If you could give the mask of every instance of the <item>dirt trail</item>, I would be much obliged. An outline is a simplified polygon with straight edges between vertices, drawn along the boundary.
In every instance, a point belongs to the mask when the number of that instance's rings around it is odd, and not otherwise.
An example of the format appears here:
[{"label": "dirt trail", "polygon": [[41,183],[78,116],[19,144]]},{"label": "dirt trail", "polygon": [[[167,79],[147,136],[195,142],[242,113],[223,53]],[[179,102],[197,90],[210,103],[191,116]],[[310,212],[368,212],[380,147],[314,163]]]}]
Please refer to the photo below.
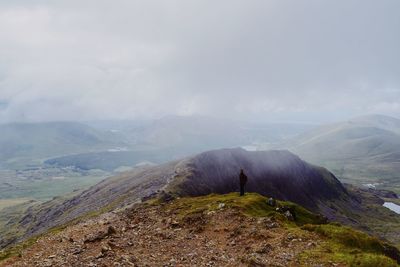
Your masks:
[{"label": "dirt trail", "polygon": [[[316,234],[309,232],[294,234],[291,230],[268,218],[253,218],[245,216],[234,209],[224,208],[204,213],[195,213],[183,218],[179,216],[176,210],[169,210],[165,205],[149,206],[139,205],[127,211],[119,213],[108,213],[87,221],[70,226],[58,233],[47,235],[41,238],[19,256],[0,263],[0,266],[147,266],[299,266],[298,256],[301,252],[317,245],[320,239]],[[312,266],[322,266],[310,259],[307,265]]]}]

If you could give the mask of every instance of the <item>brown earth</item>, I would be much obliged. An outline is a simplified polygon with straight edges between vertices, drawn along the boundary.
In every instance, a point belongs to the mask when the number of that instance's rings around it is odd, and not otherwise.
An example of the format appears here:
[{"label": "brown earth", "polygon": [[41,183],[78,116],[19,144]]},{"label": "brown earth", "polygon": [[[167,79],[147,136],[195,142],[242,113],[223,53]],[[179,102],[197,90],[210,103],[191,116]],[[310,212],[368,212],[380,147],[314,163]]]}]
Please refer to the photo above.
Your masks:
[{"label": "brown earth", "polygon": [[92,219],[72,225],[57,233],[53,232],[42,237],[18,256],[0,262],[0,266],[134,266],[305,266],[344,266],[333,262],[323,264],[319,264],[317,259],[300,259],[299,255],[306,250],[317,246],[323,241],[316,233],[305,231],[295,231],[269,217],[257,218],[246,216],[237,210],[222,206],[218,210],[191,214],[183,217],[179,215],[179,210],[171,208],[168,204],[154,205],[147,205],[139,204],[125,211],[108,213]]}]

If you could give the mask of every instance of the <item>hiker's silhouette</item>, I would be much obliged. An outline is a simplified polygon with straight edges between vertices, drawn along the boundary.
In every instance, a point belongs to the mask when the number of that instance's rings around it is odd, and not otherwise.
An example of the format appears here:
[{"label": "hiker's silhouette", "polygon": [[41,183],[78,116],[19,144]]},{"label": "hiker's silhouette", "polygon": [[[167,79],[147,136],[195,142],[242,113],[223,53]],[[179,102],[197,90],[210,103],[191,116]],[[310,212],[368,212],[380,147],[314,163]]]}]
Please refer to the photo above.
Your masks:
[{"label": "hiker's silhouette", "polygon": [[242,170],[241,168],[239,177],[240,183],[240,196],[243,196],[245,192],[245,184],[246,184],[248,179],[246,175],[244,173],[243,168]]}]

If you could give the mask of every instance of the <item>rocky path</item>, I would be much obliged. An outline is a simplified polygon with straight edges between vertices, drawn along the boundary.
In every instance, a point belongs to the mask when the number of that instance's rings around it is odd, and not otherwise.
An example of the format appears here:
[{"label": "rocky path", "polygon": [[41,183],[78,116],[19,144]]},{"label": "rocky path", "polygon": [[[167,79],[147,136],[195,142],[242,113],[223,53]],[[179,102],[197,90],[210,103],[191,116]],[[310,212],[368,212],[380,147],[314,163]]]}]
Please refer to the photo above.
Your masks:
[{"label": "rocky path", "polygon": [[[118,213],[108,213],[96,218],[69,227],[58,233],[46,235],[25,251],[19,256],[0,263],[0,266],[147,266],[301,266],[297,256],[305,250],[317,245],[320,239],[314,233],[297,231],[293,231],[268,218],[253,218],[245,216],[234,209],[221,207],[216,211],[196,213],[183,217],[178,215],[179,211],[168,208],[168,205],[147,206],[139,205],[127,211]],[[307,265],[312,266],[322,266],[315,263],[315,259],[309,259]]]}]

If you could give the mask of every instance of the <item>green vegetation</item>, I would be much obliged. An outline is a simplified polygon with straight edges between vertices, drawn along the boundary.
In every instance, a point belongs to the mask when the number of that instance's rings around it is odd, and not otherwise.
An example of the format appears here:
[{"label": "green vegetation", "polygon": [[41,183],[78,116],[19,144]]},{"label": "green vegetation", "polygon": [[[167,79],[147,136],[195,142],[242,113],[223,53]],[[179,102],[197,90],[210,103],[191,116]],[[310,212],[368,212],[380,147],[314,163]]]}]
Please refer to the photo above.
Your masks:
[{"label": "green vegetation", "polygon": [[[273,207],[267,204],[267,198],[256,193],[248,193],[243,197],[239,197],[239,193],[231,193],[222,195],[214,194],[204,196],[179,198],[167,206],[170,209],[177,210],[182,217],[194,213],[217,210],[222,203],[227,207],[236,209],[240,211],[245,215],[253,217],[275,217],[284,220],[284,216],[280,212],[276,211],[276,207],[287,207],[295,211],[296,217],[295,223],[301,225],[308,223],[322,223],[324,219],[320,216],[312,213],[300,206],[291,202],[277,201],[277,206]],[[158,201],[151,202],[154,204],[160,203]]]},{"label": "green vegetation", "polygon": [[[277,220],[281,221],[288,230],[292,231],[304,236],[309,232],[317,233],[323,241],[318,247],[311,248],[301,255],[299,260],[301,261],[307,258],[314,258],[321,262],[338,262],[350,266],[397,266],[397,262],[391,258],[400,257],[400,253],[396,248],[381,241],[376,238],[364,233],[336,223],[328,224],[323,224],[322,218],[293,203],[287,202],[277,201],[277,206],[280,207],[284,206],[294,208],[296,214],[296,218],[295,222],[288,221],[283,214],[276,211],[276,208],[272,207],[267,204],[267,198],[255,193],[249,193],[240,198],[237,192],[223,195],[212,194],[207,196],[179,198],[166,204],[165,208],[175,212],[183,218],[197,213],[210,212],[218,210],[223,202],[225,208],[231,208],[239,210],[243,215],[254,217],[273,217]],[[148,202],[153,205],[158,205],[162,201],[155,199]]]},{"label": "green vegetation", "polygon": [[15,198],[11,199],[0,199],[0,213],[2,209],[14,206],[20,204],[30,201],[30,199],[26,198]]},{"label": "green vegetation", "polygon": [[[338,208],[346,217],[355,219],[356,221],[361,223],[364,227],[359,230],[366,231],[383,239],[388,240],[400,248],[400,216],[387,208],[382,206],[382,200],[381,200],[372,194],[361,190],[353,186],[346,186],[348,192],[361,198],[363,210],[354,210],[350,208],[347,208],[339,203],[336,204]],[[396,202],[394,198],[389,200],[391,201]],[[355,226],[359,226],[357,223]]]},{"label": "green vegetation", "polygon": [[342,226],[338,224],[327,224],[323,225],[306,225],[301,228],[304,230],[311,231],[317,233],[326,240],[319,246],[306,252],[301,256],[304,258],[318,258],[328,262],[330,261],[341,262],[350,266],[398,266],[396,261],[391,258],[397,257],[399,260],[400,254],[396,248],[362,232],[355,230],[351,228]]},{"label": "green vegetation", "polygon": [[79,190],[95,184],[111,174],[100,170],[83,171],[72,168],[41,167],[39,168],[29,168],[22,170],[4,170],[0,169],[0,200],[22,198],[33,199],[41,201],[49,200],[56,196],[64,195],[78,189]]}]

